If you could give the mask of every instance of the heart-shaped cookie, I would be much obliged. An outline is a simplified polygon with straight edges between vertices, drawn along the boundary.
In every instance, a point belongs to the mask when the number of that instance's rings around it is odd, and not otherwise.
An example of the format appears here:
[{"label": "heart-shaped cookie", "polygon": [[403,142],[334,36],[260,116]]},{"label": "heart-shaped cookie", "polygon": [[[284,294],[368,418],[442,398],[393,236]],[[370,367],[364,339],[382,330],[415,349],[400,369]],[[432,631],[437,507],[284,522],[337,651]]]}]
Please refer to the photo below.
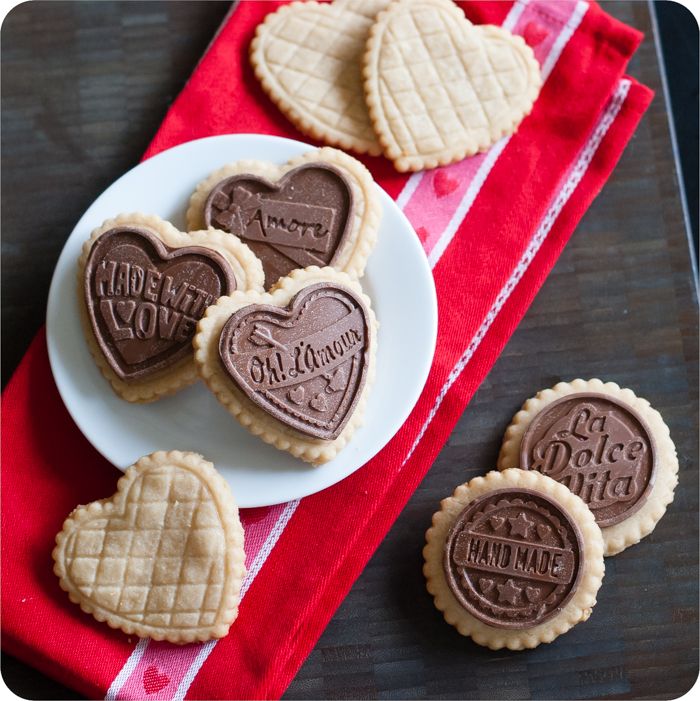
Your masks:
[{"label": "heart-shaped cookie", "polygon": [[196,363],[202,377],[226,408],[246,427],[267,442],[315,464],[327,462],[344,446],[361,421],[368,390],[373,380],[376,325],[369,301],[357,283],[344,274],[329,268],[310,267],[283,278],[269,294],[237,292],[212,306],[200,323],[194,342]]},{"label": "heart-shaped cookie", "polygon": [[210,463],[197,454],[161,451],[142,458],[119,480],[116,494],[109,499],[78,507],[65,521],[53,552],[54,570],[70,599],[97,619],[130,634],[178,643],[185,643],[223,637],[236,617],[241,585],[245,573],[242,528],[236,506],[227,484]]},{"label": "heart-shaped cookie", "polygon": [[320,267],[328,265],[359,278],[363,274],[367,259],[374,245],[381,215],[381,210],[374,182],[366,168],[355,159],[335,149],[325,148],[312,151],[281,166],[261,161],[239,161],[225,166],[200,183],[192,197],[187,214],[188,228],[214,227],[230,232],[246,243],[263,263],[266,289],[295,269],[316,265]]},{"label": "heart-shaped cookie", "polygon": [[461,10],[449,0],[399,0],[379,14],[371,28],[364,57],[364,87],[371,120],[385,153],[400,171],[420,170],[450,163],[486,149],[503,136],[513,133],[524,117],[529,114],[542,82],[539,67],[532,50],[522,39],[499,27],[489,25],[475,26],[468,21]]},{"label": "heart-shaped cookie", "polygon": [[365,102],[362,84],[361,61],[370,27],[377,13],[388,5],[390,0],[336,0],[330,4],[311,2],[295,2],[269,14],[257,28],[256,36],[251,45],[250,58],[256,75],[266,92],[279,108],[301,131],[328,144],[378,156],[382,151],[374,133]]},{"label": "heart-shaped cookie", "polygon": [[199,320],[207,307],[220,297],[241,288],[260,289],[263,277],[261,264],[246,245],[222,232],[212,230],[183,234],[161,219],[141,215],[122,215],[96,230],[85,246],[80,261],[80,303],[87,339],[100,368],[120,396],[131,401],[150,401],[191,383],[196,377],[193,366],[191,342]]},{"label": "heart-shaped cookie", "polygon": [[204,207],[205,225],[228,231],[243,240],[262,261],[267,287],[296,269],[316,265],[320,267],[333,264],[341,251],[352,228],[353,200],[351,184],[340,170],[325,163],[308,163],[289,170],[274,184],[261,177],[248,174],[234,175],[218,183],[210,192]]}]

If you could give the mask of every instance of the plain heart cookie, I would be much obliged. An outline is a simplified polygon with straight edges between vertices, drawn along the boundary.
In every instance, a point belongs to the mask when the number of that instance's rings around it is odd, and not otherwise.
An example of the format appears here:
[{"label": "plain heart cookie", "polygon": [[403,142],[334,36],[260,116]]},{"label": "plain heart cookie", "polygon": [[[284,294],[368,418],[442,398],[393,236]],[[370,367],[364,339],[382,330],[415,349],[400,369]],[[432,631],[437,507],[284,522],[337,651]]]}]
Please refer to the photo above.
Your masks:
[{"label": "plain heart cookie", "polygon": [[84,245],[78,264],[78,301],[85,335],[91,352],[101,372],[119,396],[130,402],[149,402],[173,393],[197,380],[191,344],[198,322],[206,308],[222,296],[237,290],[261,290],[264,276],[261,263],[245,244],[223,232],[212,229],[185,234],[158,217],[140,214],[122,214],[98,227]]},{"label": "plain heart cookie", "polygon": [[258,27],[250,51],[250,59],[256,76],[267,94],[283,113],[303,132],[330,145],[378,156],[382,152],[373,129],[365,102],[361,74],[361,61],[370,27],[377,13],[388,5],[391,0],[336,0],[330,4],[311,2],[295,2],[269,14]]},{"label": "plain heart cookie", "polygon": [[542,83],[539,66],[532,50],[523,39],[499,27],[490,25],[476,26],[468,21],[461,10],[448,0],[397,0],[377,16],[368,37],[363,70],[365,94],[372,122],[384,152],[400,171],[415,171],[447,164],[485,150],[502,137],[513,133],[531,110]]},{"label": "plain heart cookie", "polygon": [[332,268],[309,267],[282,279],[269,293],[241,292],[220,299],[200,321],[194,343],[197,368],[205,382],[228,411],[245,427],[263,440],[312,464],[327,463],[345,446],[361,422],[369,391],[373,382],[376,350],[376,322],[370,301],[356,281]]},{"label": "plain heart cookie", "polygon": [[115,496],[76,508],[65,521],[53,551],[54,571],[71,600],[97,619],[129,634],[182,644],[224,637],[237,615],[241,585],[245,574],[242,527],[235,502],[227,484],[210,463],[195,453],[161,451],[142,458],[127,470],[119,481]]},{"label": "plain heart cookie", "polygon": [[509,469],[502,472],[493,471],[459,486],[452,495],[442,501],[426,534],[424,573],[428,590],[447,622],[479,644],[494,649],[521,650],[550,642],[590,616],[604,575],[603,537],[592,513],[581,499],[556,481],[537,472]]},{"label": "plain heart cookie", "polygon": [[363,276],[367,259],[375,244],[381,215],[377,188],[369,172],[359,161],[336,149],[324,148],[311,151],[282,165],[259,161],[239,161],[226,165],[200,183],[191,198],[187,218],[188,229],[214,228],[226,231],[245,242],[262,262],[265,275],[265,287],[269,288],[293,270],[313,266],[329,266],[355,277]]}]

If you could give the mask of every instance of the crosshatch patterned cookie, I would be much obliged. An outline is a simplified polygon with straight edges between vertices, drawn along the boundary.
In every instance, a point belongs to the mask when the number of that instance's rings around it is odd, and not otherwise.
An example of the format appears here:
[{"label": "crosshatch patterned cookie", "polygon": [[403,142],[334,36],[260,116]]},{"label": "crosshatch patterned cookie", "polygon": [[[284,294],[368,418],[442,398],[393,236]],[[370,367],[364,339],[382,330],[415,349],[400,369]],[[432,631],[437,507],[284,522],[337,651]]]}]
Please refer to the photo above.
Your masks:
[{"label": "crosshatch patterned cookie", "polygon": [[194,341],[196,364],[205,382],[231,414],[245,427],[263,440],[312,464],[327,463],[345,446],[361,423],[368,394],[374,378],[377,324],[369,300],[357,282],[330,268],[311,267],[293,272],[266,294],[237,292],[218,301],[200,322]]},{"label": "crosshatch patterned cookie", "polygon": [[660,414],[644,399],[612,382],[603,383],[599,378],[587,381],[577,379],[570,383],[562,382],[526,401],[507,429],[498,462],[499,469],[517,467],[540,472],[564,484],[587,503],[603,532],[606,556],[617,554],[651,533],[673,499],[678,473],[678,459],[670,433]]},{"label": "crosshatch patterned cookie", "polygon": [[256,75],[266,93],[295,126],[303,132],[330,145],[378,156],[382,152],[367,112],[362,83],[361,61],[370,27],[377,13],[388,5],[391,0],[336,0],[329,5],[315,2],[294,2],[270,13],[258,27],[250,51],[250,59]]},{"label": "crosshatch patterned cookie", "polygon": [[443,612],[446,621],[479,644],[494,649],[506,648],[518,650],[549,642],[590,616],[604,574],[603,543],[600,529],[583,501],[557,482],[536,472],[513,469],[502,472],[493,471],[458,487],[452,496],[442,501],[426,537],[424,573],[436,607]]},{"label": "crosshatch patterned cookie", "polygon": [[210,463],[195,453],[161,451],[142,458],[127,470],[119,481],[113,497],[76,508],[65,521],[53,551],[54,571],[71,600],[97,619],[129,634],[177,643],[202,641],[225,636],[237,615],[240,590],[245,572],[242,528],[237,507],[227,484]]},{"label": "crosshatch patterned cookie", "polygon": [[223,232],[212,229],[185,234],[158,217],[141,214],[122,214],[95,229],[83,247],[78,266],[78,295],[81,318],[89,348],[100,370],[119,396],[130,402],[149,402],[173,393],[197,380],[191,344],[197,323],[207,307],[220,297],[236,290],[262,290],[263,274],[261,263],[245,244]]},{"label": "crosshatch patterned cookie", "polygon": [[335,149],[324,148],[311,151],[282,165],[258,161],[239,161],[225,166],[200,183],[191,198],[187,216],[188,228],[214,227],[234,234],[247,244],[262,262],[265,273],[265,287],[270,287],[293,270],[314,265],[319,267],[330,266],[357,278],[363,275],[367,259],[375,244],[381,216],[381,208],[377,188],[368,170],[359,161]]},{"label": "crosshatch patterned cookie", "polygon": [[448,0],[397,0],[377,16],[369,35],[363,70],[365,94],[372,122],[384,152],[400,171],[415,171],[447,164],[485,150],[502,137],[514,132],[531,110],[542,83],[539,66],[533,52],[523,39],[499,27],[490,25],[476,26],[471,24],[460,9]]}]

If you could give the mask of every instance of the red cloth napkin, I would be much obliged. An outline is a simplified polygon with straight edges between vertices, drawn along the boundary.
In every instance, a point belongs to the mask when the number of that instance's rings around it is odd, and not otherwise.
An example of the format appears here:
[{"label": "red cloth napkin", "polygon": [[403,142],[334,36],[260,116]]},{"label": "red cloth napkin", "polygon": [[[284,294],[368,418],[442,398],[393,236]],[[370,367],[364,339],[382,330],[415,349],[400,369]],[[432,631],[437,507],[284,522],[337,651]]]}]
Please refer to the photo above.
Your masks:
[{"label": "red cloth napkin", "polygon": [[[282,694],[348,590],[435,459],[473,393],[481,383],[557,259],[573,229],[609,175],[651,99],[651,91],[623,74],[642,36],[606,15],[598,6],[575,0],[462,3],[473,22],[502,24],[525,37],[540,61],[546,82],[533,111],[513,137],[499,143],[486,154],[423,175],[400,175],[382,158],[364,158],[380,185],[403,207],[420,236],[434,270],[440,317],[435,361],[420,400],[403,427],[379,455],[342,483],[301,501],[243,512],[248,570],[240,616],[222,641],[182,647],[139,641],[97,623],[68,600],[51,571],[54,535],[75,505],[111,495],[119,474],[86,443],[63,407],[50,375],[43,332],[37,336],[3,395],[2,546],[2,644],[5,649],[88,696],[115,698],[271,698]],[[248,65],[247,50],[256,25],[279,3],[243,2],[230,15],[166,117],[145,156],[197,137],[234,132],[268,133],[303,139],[261,91]]]}]

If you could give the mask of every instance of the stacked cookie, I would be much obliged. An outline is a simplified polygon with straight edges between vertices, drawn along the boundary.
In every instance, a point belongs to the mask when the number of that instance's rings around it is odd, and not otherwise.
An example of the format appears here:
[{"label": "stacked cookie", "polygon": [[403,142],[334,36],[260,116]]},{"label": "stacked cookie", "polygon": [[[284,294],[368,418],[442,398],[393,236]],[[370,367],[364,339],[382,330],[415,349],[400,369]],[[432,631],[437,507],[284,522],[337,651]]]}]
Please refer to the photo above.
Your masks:
[{"label": "stacked cookie", "polygon": [[197,185],[187,212],[188,233],[182,232],[158,217],[123,213],[94,230],[79,259],[79,304],[87,341],[96,363],[117,394],[129,402],[150,402],[174,393],[201,378],[240,423],[263,440],[316,465],[331,460],[359,427],[374,374],[377,326],[370,302],[359,283],[376,240],[381,214],[377,189],[367,169],[344,152],[322,147],[282,165],[256,161],[240,161],[226,165]]},{"label": "stacked cookie", "polygon": [[441,505],[426,536],[424,571],[429,591],[448,622],[480,644],[492,648],[524,649],[548,642],[590,616],[604,573],[604,556],[613,556],[651,533],[673,499],[679,464],[669,431],[660,414],[630,390],[596,380],[561,383],[527,400],[506,431],[498,463],[498,469],[460,486]]},{"label": "stacked cookie", "polygon": [[521,38],[497,26],[471,24],[451,0],[336,0],[330,4],[295,2],[269,14],[257,30],[250,52],[251,64],[265,92],[301,131],[331,145],[373,155],[385,154],[399,171],[415,171],[444,165],[485,150],[502,137],[514,132],[531,110],[542,83],[539,66],[530,47]]},{"label": "stacked cookie", "polygon": [[[78,260],[78,303],[88,346],[101,372],[118,396],[129,402],[152,402],[174,393],[201,378],[235,419],[261,439],[316,465],[330,460],[346,445],[359,425],[374,377],[377,321],[359,282],[375,243],[381,216],[377,187],[364,166],[341,151],[322,147],[282,165],[257,161],[240,161],[226,165],[200,183],[191,197],[185,233],[155,215],[121,214],[94,229]],[[53,556],[61,587],[88,613],[129,634],[180,643],[223,637],[236,617],[245,568],[242,530],[234,497],[214,466],[195,453],[158,451],[137,461],[118,483],[116,495],[73,510],[57,537]]]}]

